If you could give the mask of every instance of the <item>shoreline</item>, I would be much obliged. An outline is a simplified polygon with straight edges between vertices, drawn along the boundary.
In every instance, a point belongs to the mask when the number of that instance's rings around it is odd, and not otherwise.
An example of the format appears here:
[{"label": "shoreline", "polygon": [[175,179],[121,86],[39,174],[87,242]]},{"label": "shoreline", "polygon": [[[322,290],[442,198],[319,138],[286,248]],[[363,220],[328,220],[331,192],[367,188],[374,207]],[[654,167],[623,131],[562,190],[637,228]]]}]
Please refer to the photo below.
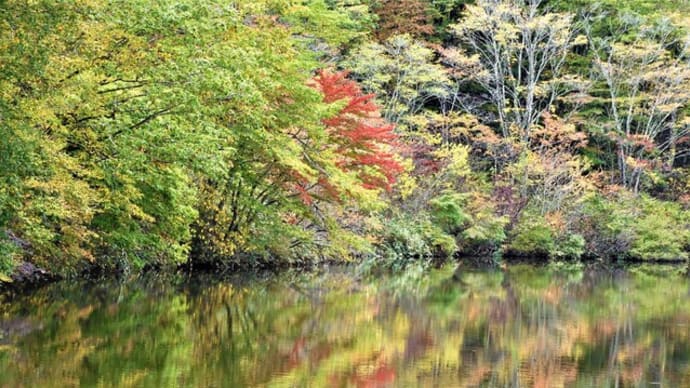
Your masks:
[{"label": "shoreline", "polygon": [[[512,256],[503,257],[500,262],[495,262],[491,257],[471,256],[460,256],[450,260],[429,259],[429,264],[434,268],[453,263],[460,268],[475,270],[485,270],[493,268],[503,268],[507,265],[528,265],[536,267],[541,267],[561,263],[569,265],[576,265],[580,264],[587,268],[592,268],[614,272],[621,269],[626,269],[644,265],[660,268],[667,266],[672,267],[685,267],[685,274],[690,277],[690,260],[679,259],[673,260],[650,260],[632,259],[610,260],[598,258],[585,258],[577,260],[546,260],[540,257]],[[357,266],[361,264],[362,260],[355,260],[347,262],[332,260],[324,260],[319,262],[287,263],[279,265],[257,265],[253,266],[210,264],[196,265],[185,263],[175,266],[147,266],[136,275],[155,273],[163,274],[208,275],[221,277],[235,274],[279,273],[282,269],[301,270],[309,272],[321,270],[334,266]],[[51,273],[28,262],[22,262],[9,277],[10,281],[0,278],[0,294],[23,293],[30,292],[55,282],[94,281],[101,279],[113,279],[125,276],[124,271],[108,272],[98,268],[87,269],[79,275],[66,277]],[[390,272],[390,269],[383,267],[378,268],[374,267],[374,272]]]}]

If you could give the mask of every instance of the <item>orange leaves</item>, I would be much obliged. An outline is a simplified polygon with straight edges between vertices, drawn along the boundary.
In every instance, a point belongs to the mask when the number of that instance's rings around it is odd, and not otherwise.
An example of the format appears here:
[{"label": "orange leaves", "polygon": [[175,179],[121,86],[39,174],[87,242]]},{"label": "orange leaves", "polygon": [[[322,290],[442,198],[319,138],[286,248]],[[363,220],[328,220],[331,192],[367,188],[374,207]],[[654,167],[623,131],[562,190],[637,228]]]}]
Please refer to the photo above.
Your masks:
[{"label": "orange leaves", "polygon": [[651,153],[655,151],[657,147],[655,141],[649,135],[645,134],[620,134],[612,132],[607,135],[611,140],[615,142],[621,146],[623,146],[638,150],[643,151],[647,153]]},{"label": "orange leaves", "polygon": [[546,147],[556,153],[569,151],[570,152],[587,146],[587,135],[583,132],[577,130],[574,125],[567,123],[560,118],[549,113],[542,113],[543,127],[533,129],[532,134],[534,145]]},{"label": "orange leaves", "polygon": [[324,70],[319,72],[314,79],[315,87],[323,93],[323,101],[327,103],[335,103],[345,100],[345,104],[336,115],[323,121],[328,128],[329,135],[340,158],[337,164],[344,171],[357,171],[363,187],[371,189],[380,188],[389,189],[403,169],[392,150],[396,146],[397,138],[393,131],[394,127],[386,122],[380,117],[379,110],[374,101],[374,94],[363,94],[355,81],[347,79],[348,72],[332,72]]},{"label": "orange leaves", "polygon": [[293,186],[302,202],[307,205],[311,205],[313,202],[313,198],[309,193],[306,187],[303,185],[299,183],[295,183]]},{"label": "orange leaves", "polygon": [[381,0],[375,12],[379,18],[379,27],[377,34],[380,39],[385,39],[393,35],[408,34],[415,36],[431,35],[434,31],[434,27],[425,2],[418,0]]}]

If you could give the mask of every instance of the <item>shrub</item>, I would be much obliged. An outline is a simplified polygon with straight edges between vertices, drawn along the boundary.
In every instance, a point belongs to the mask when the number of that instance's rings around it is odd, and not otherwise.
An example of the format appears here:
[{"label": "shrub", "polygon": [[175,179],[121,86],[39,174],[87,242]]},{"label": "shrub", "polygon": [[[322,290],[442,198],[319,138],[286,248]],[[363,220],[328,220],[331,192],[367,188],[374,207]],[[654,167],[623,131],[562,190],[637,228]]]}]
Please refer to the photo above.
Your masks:
[{"label": "shrub", "polygon": [[566,258],[579,259],[586,251],[585,247],[586,243],[585,239],[582,235],[575,233],[568,233],[559,238],[556,242],[554,249],[551,253],[551,255],[557,258]]},{"label": "shrub", "polygon": [[615,201],[598,194],[592,196],[584,201],[578,220],[576,228],[586,241],[586,251],[592,256],[612,258],[626,255],[630,248],[632,236],[626,232],[632,221],[632,215]]},{"label": "shrub", "polygon": [[690,243],[690,231],[688,227],[690,216],[687,211],[683,211],[678,204],[656,200],[645,196],[640,200],[642,212],[637,221],[630,226],[631,232],[634,236],[630,252],[630,256],[645,260],[663,260],[688,259],[688,254],[686,250]]},{"label": "shrub", "polygon": [[479,209],[472,213],[472,219],[467,228],[462,231],[461,235],[465,250],[477,250],[479,251],[488,249],[495,252],[505,240],[506,236],[505,228],[508,223],[508,218],[504,216],[497,216],[494,211],[493,207],[484,205]]},{"label": "shrub", "polygon": [[579,227],[586,241],[587,250],[600,257],[623,257],[647,260],[687,259],[688,255],[686,250],[690,242],[690,214],[678,204],[659,200],[645,195],[635,196],[627,192],[621,192],[610,198],[597,195],[588,200],[585,205]]},{"label": "shrub", "polygon": [[551,220],[535,211],[530,209],[524,213],[513,231],[508,248],[510,253],[521,256],[535,255],[558,259],[579,259],[585,252],[586,241],[582,235],[575,232],[562,223],[558,217],[553,218],[558,221]]},{"label": "shrub", "polygon": [[5,275],[9,275],[14,268],[15,264],[15,256],[17,252],[17,248],[14,243],[8,240],[2,235],[0,238],[0,276]]},{"label": "shrub", "polygon": [[446,259],[456,253],[458,247],[454,238],[446,233],[440,228],[431,222],[428,216],[421,215],[414,219],[410,217],[397,217],[392,219],[385,229],[379,247],[379,251],[384,260],[384,265],[392,267],[403,267],[412,262],[437,258]]},{"label": "shrub", "polygon": [[513,231],[512,238],[509,244],[509,251],[514,254],[521,256],[534,255],[548,256],[555,251],[556,244],[554,234],[550,227],[546,223],[543,217],[525,214],[521,219]]},{"label": "shrub", "polygon": [[454,236],[459,246],[464,252],[487,250],[482,248],[494,250],[506,239],[505,228],[508,218],[496,216],[494,208],[488,199],[477,193],[446,193],[430,201],[432,221],[450,235]]},{"label": "shrub", "polygon": [[472,217],[463,210],[468,195],[460,193],[451,193],[442,195],[428,202],[432,210],[432,219],[434,223],[440,227],[446,232],[452,234],[472,220]]}]

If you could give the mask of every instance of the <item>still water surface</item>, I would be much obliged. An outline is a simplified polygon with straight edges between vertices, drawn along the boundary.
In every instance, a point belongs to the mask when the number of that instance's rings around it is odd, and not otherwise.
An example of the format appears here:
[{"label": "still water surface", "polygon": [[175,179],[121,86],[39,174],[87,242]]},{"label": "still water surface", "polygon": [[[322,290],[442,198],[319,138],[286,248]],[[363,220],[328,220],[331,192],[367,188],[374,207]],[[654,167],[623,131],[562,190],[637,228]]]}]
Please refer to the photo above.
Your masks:
[{"label": "still water surface", "polygon": [[424,273],[415,272],[369,279],[342,268],[314,274],[295,273],[224,279],[212,278],[174,279],[151,276],[125,282],[57,283],[23,296],[0,299],[0,387],[86,386],[191,387],[376,387],[380,386],[423,387],[517,387],[575,387],[642,386],[690,387],[690,281],[672,269],[663,271],[640,268],[617,272],[558,267],[538,267],[519,265],[500,270],[474,271],[449,267]]}]

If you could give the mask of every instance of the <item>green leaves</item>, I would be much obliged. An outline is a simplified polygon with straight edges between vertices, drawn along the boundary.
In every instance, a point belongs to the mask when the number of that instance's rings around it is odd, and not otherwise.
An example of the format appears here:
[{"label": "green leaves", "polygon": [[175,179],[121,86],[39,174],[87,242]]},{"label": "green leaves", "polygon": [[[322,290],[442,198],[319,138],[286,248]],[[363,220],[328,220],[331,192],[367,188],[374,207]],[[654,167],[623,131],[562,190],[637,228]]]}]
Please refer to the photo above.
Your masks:
[{"label": "green leaves", "polygon": [[[306,154],[301,140],[321,142],[325,139],[322,121],[327,112],[318,93],[307,85],[320,55],[310,49],[312,43],[324,42],[336,48],[361,35],[363,26],[322,1],[296,3],[243,1],[229,3],[217,0],[144,2],[90,0],[73,3],[44,2],[28,5],[21,2],[8,1],[2,19],[1,52],[0,134],[11,141],[0,143],[0,181],[0,232],[7,230],[26,240],[34,262],[63,273],[79,271],[86,259],[111,268],[137,268],[147,264],[178,263],[188,258],[195,224],[197,230],[226,230],[219,238],[234,246],[232,254],[251,248],[262,254],[265,247],[253,243],[250,236],[269,231],[276,236],[288,215],[308,214],[286,184],[289,171],[313,178],[319,165],[333,157],[329,152]],[[303,133],[306,139],[293,138],[293,133]]]},{"label": "green leaves", "polygon": [[452,193],[450,194],[445,194],[439,197],[433,199],[428,203],[431,207],[432,215],[435,224],[439,225],[442,229],[449,233],[453,233],[472,220],[472,217],[463,211],[467,200],[467,195],[460,193]]},{"label": "green leaves", "polygon": [[573,76],[563,78],[563,65],[578,36],[573,14],[545,12],[541,0],[518,1],[506,0],[496,1],[478,0],[476,4],[467,5],[462,22],[449,26],[454,34],[467,48],[471,55],[478,60],[482,71],[471,76],[488,95],[487,102],[493,105],[496,112],[498,124],[504,137],[517,136],[524,142],[529,142],[531,128],[538,124],[542,114],[551,112],[557,100],[561,97],[584,88],[585,84]]},{"label": "green leaves", "polygon": [[366,91],[377,94],[384,116],[388,121],[405,127],[409,125],[413,115],[420,113],[428,102],[436,100],[441,100],[450,96],[451,81],[447,72],[443,67],[433,61],[434,52],[408,35],[397,35],[389,38],[382,44],[376,43],[364,44],[351,54],[345,65],[358,78]]}]

